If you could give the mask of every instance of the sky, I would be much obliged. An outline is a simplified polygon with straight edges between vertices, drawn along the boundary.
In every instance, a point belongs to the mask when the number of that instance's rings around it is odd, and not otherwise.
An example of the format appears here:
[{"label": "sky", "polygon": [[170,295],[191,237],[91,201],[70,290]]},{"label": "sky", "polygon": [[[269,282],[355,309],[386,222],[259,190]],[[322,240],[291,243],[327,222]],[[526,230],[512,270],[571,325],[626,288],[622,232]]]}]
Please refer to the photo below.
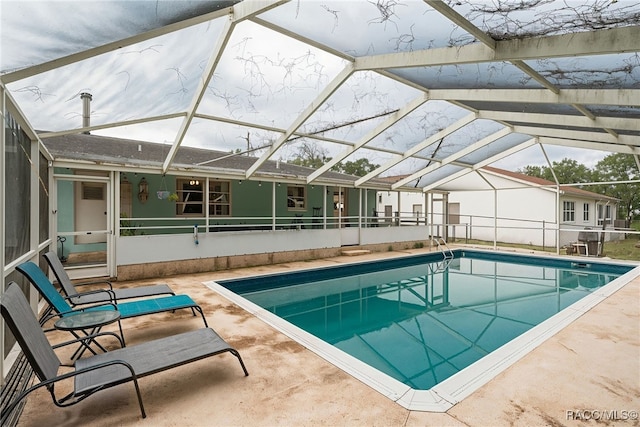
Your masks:
[{"label": "sky", "polygon": [[[9,84],[8,88],[33,126],[37,130],[55,131],[81,127],[81,109],[79,93],[92,93],[91,120],[92,125],[170,114],[186,110],[193,100],[212,51],[220,37],[226,18],[222,18],[143,42]],[[243,22],[236,27],[199,105],[197,113],[242,122],[250,122],[285,130],[347,64],[345,60],[250,22]],[[165,1],[115,2],[12,1],[0,0],[1,37],[0,71],[4,73],[132,35],[141,28],[149,29],[185,14],[192,6],[203,7],[203,3],[190,1],[174,2]],[[294,1],[262,16],[266,19],[354,55],[375,54],[443,46],[466,36],[448,21],[436,20],[422,1],[398,2],[344,2]],[[325,137],[356,143],[390,114],[421,95],[420,91],[373,72],[358,72],[337,90],[299,129],[305,133],[334,128],[323,133]],[[466,110],[442,101],[429,101],[369,144],[383,151],[366,150],[351,157],[365,156],[374,163],[383,164],[393,157],[383,149],[406,150],[468,114]],[[278,132],[195,118],[182,144],[227,151],[267,145],[279,137]],[[92,133],[163,143],[173,143],[182,119],[172,119]],[[498,125],[477,122],[455,133],[442,145],[441,154],[468,144],[500,129]],[[552,162],[568,157],[591,168],[608,153],[547,145],[546,152]],[[492,165],[514,171],[527,165],[546,165],[547,161],[539,146],[534,146]],[[443,68],[423,77],[432,80],[432,86],[454,84],[469,76],[460,70]],[[498,70],[478,67],[472,78],[489,87],[496,82]],[[322,142],[329,155],[341,153],[346,147],[338,143]],[[277,154],[283,159],[296,154],[296,144],[289,144]],[[420,153],[427,157],[435,151],[432,147]],[[414,161],[412,166],[423,166],[427,162]],[[511,78],[509,85],[518,85],[517,79]],[[402,167],[391,170],[401,174]],[[311,140],[300,138],[297,143]]]},{"label": "sky", "polygon": [[508,170],[515,171],[521,170],[526,166],[548,166],[550,162],[559,162],[566,158],[574,160],[590,169],[594,168],[598,162],[611,153],[602,151],[581,149],[559,146],[552,146],[546,145],[544,149],[549,159],[549,162],[539,145],[535,145],[494,163],[492,166]]}]

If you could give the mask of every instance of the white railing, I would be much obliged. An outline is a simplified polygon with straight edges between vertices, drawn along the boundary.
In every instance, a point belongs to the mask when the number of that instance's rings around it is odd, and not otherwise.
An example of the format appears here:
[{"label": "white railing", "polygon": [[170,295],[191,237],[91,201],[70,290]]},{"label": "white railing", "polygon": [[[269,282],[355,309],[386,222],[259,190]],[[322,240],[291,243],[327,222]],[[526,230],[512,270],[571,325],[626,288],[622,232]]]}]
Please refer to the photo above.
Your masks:
[{"label": "white railing", "polygon": [[[528,220],[511,218],[461,215],[457,215],[458,223],[444,223],[442,214],[423,215],[410,212],[397,212],[390,216],[373,216],[325,217],[301,216],[267,217],[209,217],[151,218],[120,218],[119,236],[178,234],[188,234],[193,232],[196,225],[198,233],[239,232],[258,232],[288,230],[319,230],[355,228],[363,229],[378,228],[381,235],[389,235],[383,232],[381,228],[410,227],[427,227],[428,231],[421,234],[410,234],[410,240],[428,240],[430,236],[440,236],[449,242],[464,242],[477,241],[518,244],[536,246],[549,250],[569,246],[578,241],[578,234],[586,229],[599,233],[599,239],[605,242],[622,239],[629,235],[640,234],[640,232],[629,229],[618,229],[608,225],[604,230],[599,226],[587,226],[583,224],[561,224],[540,220]],[[420,235],[425,239],[416,238]],[[378,241],[374,236],[371,240]]]}]

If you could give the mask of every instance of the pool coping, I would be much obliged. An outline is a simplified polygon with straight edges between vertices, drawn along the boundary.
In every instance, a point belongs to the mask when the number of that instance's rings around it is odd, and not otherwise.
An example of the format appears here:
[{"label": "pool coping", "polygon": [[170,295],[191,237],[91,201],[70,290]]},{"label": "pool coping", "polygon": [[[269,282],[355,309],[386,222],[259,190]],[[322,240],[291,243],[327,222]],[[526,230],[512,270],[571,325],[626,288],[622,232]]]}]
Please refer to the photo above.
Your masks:
[{"label": "pool coping", "polygon": [[[551,337],[637,277],[640,277],[640,266],[635,262],[575,257],[574,259],[591,263],[630,265],[636,267],[542,322],[464,369],[428,390],[416,390],[385,374],[262,308],[229,290],[215,281],[203,282],[206,286],[234,303],[316,354],[405,408],[414,411],[437,412],[445,412],[468,396]],[[567,260],[568,258],[545,254],[527,254],[527,256],[551,259]],[[495,255],[496,251],[474,249],[473,252],[484,252]],[[362,263],[354,261],[341,264],[345,266]],[[415,257],[416,253],[397,257]],[[514,253],[499,251],[501,255]]]}]

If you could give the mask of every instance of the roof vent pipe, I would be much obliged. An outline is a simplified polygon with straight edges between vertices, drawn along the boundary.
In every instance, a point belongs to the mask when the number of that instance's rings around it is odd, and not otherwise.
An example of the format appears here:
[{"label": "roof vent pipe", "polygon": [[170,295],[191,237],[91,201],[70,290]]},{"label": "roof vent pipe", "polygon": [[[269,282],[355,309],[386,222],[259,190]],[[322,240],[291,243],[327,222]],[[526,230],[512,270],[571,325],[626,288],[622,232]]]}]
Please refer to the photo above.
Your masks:
[{"label": "roof vent pipe", "polygon": [[[90,126],[90,104],[93,96],[89,93],[84,92],[80,94],[83,106],[82,121],[82,127],[85,128]],[[84,134],[90,134],[90,131],[85,131]]]}]

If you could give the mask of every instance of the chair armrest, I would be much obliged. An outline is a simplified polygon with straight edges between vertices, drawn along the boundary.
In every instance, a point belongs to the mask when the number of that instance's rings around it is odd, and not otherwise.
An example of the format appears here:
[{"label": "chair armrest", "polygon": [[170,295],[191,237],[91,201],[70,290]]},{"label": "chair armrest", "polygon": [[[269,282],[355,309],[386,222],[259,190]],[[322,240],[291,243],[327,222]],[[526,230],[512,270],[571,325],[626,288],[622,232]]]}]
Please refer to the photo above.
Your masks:
[{"label": "chair armrest", "polygon": [[120,348],[124,348],[124,344],[121,337],[116,334],[117,333],[107,331],[105,332],[100,332],[93,334],[87,335],[82,337],[59,343],[52,345],[52,348],[55,349],[61,348],[72,344],[77,343],[91,339],[94,339],[103,336],[115,336],[120,344]]},{"label": "chair armrest", "polygon": [[113,290],[109,289],[97,289],[99,290],[95,290],[80,292],[75,294],[64,296],[63,297],[67,300],[71,302],[72,298],[80,297],[88,295],[96,294],[105,293],[109,295],[109,299],[111,303],[116,304],[116,298],[115,293]]},{"label": "chair armrest", "polygon": [[137,376],[132,366],[128,363],[122,360],[114,360],[83,369],[78,370],[60,375],[50,379],[41,382],[31,387],[24,391],[15,399],[4,408],[0,417],[0,424],[4,425],[9,416],[15,409],[19,402],[23,400],[28,395],[34,391],[42,387],[47,387],[51,394],[55,404],[61,407],[70,406],[81,401],[90,396],[94,393],[105,388],[104,386],[99,387],[75,399],[69,403],[64,403],[75,397],[74,391],[58,400],[54,395],[52,385],[58,382],[81,374],[113,365],[124,365],[131,373],[131,378],[134,383],[143,417],[144,419],[146,415],[142,405]]}]

